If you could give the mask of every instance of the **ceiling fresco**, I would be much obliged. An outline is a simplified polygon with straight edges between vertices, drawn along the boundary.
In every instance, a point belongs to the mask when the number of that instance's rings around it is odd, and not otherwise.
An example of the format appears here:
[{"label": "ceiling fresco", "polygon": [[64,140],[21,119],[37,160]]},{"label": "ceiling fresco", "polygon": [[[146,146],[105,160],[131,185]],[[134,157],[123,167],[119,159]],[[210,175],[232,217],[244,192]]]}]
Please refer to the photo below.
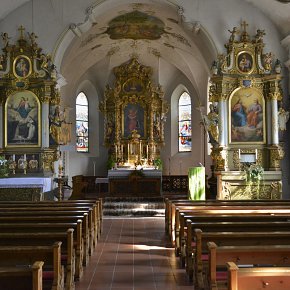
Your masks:
[{"label": "ceiling fresco", "polygon": [[119,16],[113,19],[109,22],[109,26],[106,32],[110,37],[112,39],[131,39],[136,40],[141,39],[156,40],[160,38],[163,33],[164,35],[165,29],[165,25],[163,21],[156,17],[136,10]]}]

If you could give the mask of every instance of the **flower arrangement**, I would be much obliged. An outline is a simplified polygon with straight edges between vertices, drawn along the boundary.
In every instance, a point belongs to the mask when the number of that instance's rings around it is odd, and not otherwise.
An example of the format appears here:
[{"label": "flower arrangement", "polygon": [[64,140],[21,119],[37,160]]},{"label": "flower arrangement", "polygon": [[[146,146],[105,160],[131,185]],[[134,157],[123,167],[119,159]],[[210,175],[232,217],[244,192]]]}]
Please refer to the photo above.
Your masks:
[{"label": "flower arrangement", "polygon": [[246,176],[248,181],[253,181],[260,182],[261,178],[262,179],[264,171],[263,167],[259,165],[251,163],[248,167],[247,165],[245,169],[246,173]]},{"label": "flower arrangement", "polygon": [[5,156],[0,156],[0,177],[7,177],[9,172],[8,163],[8,162],[5,158]]}]

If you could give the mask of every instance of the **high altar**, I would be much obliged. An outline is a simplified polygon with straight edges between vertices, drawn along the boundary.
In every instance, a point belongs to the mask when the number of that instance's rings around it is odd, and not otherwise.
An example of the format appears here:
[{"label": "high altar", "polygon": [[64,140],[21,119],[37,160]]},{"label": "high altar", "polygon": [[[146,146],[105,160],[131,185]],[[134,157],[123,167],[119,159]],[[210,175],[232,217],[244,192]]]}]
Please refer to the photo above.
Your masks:
[{"label": "high altar", "polygon": [[[114,166],[114,171],[109,171],[110,184],[109,185],[110,191],[114,191],[115,183],[120,181],[120,172],[125,170],[139,179],[148,177],[149,175],[144,173],[145,171],[156,170],[160,161],[160,149],[164,144],[164,124],[166,120],[166,114],[168,110],[168,106],[163,97],[164,94],[159,85],[155,86],[151,83],[152,69],[139,63],[135,56],[130,61],[118,67],[113,68],[116,80],[113,88],[107,86],[105,93],[104,100],[100,105],[100,110],[104,113],[105,127],[105,134],[104,138],[109,154],[109,159],[112,163],[110,167]],[[161,175],[154,175],[158,180],[155,192],[160,193],[161,179]],[[137,193],[140,189],[144,189],[144,186],[132,188],[133,193]],[[119,184],[119,191],[121,185]]]},{"label": "high altar", "polygon": [[[15,44],[10,43],[10,38],[6,32],[2,36],[4,46],[0,55],[0,118],[1,122],[0,133],[1,177],[8,177],[8,181],[2,182],[0,191],[5,199],[9,199],[9,192],[18,191],[20,195],[25,191],[33,191],[36,187],[38,193],[52,189],[52,177],[55,172],[54,162],[60,160],[60,154],[59,145],[64,145],[70,141],[71,126],[66,120],[65,112],[60,109],[61,98],[56,85],[57,72],[50,55],[44,53],[36,42],[37,36],[33,33],[26,33],[22,25],[19,29],[19,38]],[[60,177],[62,173],[62,167],[59,161],[58,173]],[[14,184],[15,188],[11,185],[12,179]]]},{"label": "high altar", "polygon": [[280,199],[282,192],[282,175],[280,163],[284,156],[283,146],[280,141],[286,128],[285,123],[288,119],[289,113],[284,110],[282,102],[281,76],[281,65],[279,60],[274,61],[272,52],[264,52],[265,45],[263,41],[264,31],[259,29],[252,39],[247,31],[247,24],[243,21],[241,31],[237,27],[233,28],[228,42],[225,46],[227,50],[226,55],[220,55],[217,60],[213,62],[211,82],[209,95],[210,111],[204,120],[212,147],[211,155],[213,160],[215,175],[217,179],[217,199]]}]

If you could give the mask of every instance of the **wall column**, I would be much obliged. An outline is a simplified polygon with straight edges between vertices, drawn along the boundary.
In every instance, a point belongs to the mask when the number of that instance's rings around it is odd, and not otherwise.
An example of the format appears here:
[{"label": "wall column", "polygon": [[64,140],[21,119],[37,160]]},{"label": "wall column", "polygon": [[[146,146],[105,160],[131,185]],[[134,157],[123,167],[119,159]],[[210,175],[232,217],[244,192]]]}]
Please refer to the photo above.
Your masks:
[{"label": "wall column", "polygon": [[279,145],[279,138],[278,121],[278,106],[277,99],[273,98],[272,100],[271,98],[272,119],[271,117],[272,139],[272,145]]},{"label": "wall column", "polygon": [[42,148],[48,148],[49,146],[49,106],[48,102],[43,102],[42,105]]},{"label": "wall column", "polygon": [[219,145],[222,147],[224,147],[228,145],[228,126],[227,128],[228,120],[227,109],[226,100],[222,99],[220,99],[219,102],[218,112],[219,116]]}]

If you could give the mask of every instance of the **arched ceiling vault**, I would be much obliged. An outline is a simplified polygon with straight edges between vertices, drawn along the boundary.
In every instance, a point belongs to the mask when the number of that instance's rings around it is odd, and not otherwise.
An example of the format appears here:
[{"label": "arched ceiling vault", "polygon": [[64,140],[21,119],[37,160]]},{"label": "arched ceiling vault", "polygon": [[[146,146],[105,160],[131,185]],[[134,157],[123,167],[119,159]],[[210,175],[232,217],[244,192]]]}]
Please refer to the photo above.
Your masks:
[{"label": "arched ceiling vault", "polygon": [[[76,83],[81,75],[88,71],[99,74],[98,64],[103,65],[104,59],[107,63],[107,70],[102,72],[104,80],[107,83],[113,67],[117,66],[127,61],[133,56],[137,56],[141,63],[152,67],[156,82],[160,81],[159,74],[167,74],[162,64],[166,63],[178,72],[184,74],[192,84],[198,94],[198,90],[209,72],[209,64],[215,56],[214,54],[205,56],[210,53],[208,48],[202,51],[197,47],[196,42],[203,42],[205,38],[202,29],[195,30],[181,25],[175,7],[170,6],[166,7],[162,6],[162,14],[161,7],[155,4],[142,4],[122,4],[106,12],[96,9],[93,19],[99,19],[95,24],[94,22],[88,30],[86,22],[81,26],[73,28],[76,35],[72,43],[66,52],[61,65],[61,73],[69,83]],[[210,47],[209,43],[203,47]]]}]

